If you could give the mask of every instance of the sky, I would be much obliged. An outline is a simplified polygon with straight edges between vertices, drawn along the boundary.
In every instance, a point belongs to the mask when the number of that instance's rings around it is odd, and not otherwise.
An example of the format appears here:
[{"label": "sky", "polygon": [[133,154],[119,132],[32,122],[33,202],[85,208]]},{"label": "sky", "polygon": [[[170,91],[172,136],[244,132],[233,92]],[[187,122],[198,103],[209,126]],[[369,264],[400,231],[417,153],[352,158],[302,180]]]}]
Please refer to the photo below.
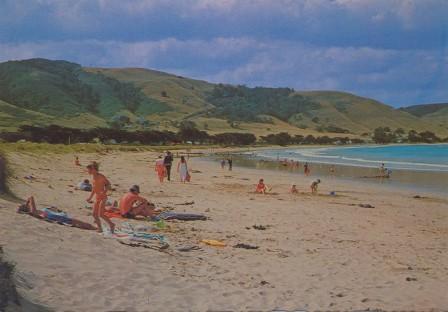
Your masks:
[{"label": "sky", "polygon": [[72,61],[86,66],[103,67],[144,67],[208,81],[256,86],[289,87],[299,90],[341,90],[372,98],[396,107],[425,103],[448,102],[448,0],[0,0],[0,61],[24,59],[39,57]]}]

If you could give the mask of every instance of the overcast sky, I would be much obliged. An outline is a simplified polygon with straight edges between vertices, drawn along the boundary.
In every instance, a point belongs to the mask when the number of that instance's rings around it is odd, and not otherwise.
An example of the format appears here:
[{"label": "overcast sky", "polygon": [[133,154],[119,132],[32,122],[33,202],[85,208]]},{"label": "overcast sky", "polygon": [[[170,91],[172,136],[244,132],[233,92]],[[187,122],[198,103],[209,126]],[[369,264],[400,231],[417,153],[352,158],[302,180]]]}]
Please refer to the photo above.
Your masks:
[{"label": "overcast sky", "polygon": [[0,61],[38,57],[69,60],[87,66],[116,67],[145,67],[210,81],[243,84],[250,86],[286,86],[301,90],[329,89],[347,91],[374,98],[394,106],[436,102],[448,102],[448,0],[0,0]]}]

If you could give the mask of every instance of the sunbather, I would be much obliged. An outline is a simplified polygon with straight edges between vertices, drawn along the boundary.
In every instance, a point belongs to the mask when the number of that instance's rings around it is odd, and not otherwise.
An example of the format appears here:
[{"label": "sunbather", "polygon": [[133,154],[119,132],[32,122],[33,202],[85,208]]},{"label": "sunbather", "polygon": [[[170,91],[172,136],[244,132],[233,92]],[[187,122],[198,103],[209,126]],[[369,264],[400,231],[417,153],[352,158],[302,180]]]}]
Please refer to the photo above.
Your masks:
[{"label": "sunbather", "polygon": [[121,215],[126,218],[135,218],[139,216],[147,217],[151,217],[156,214],[155,210],[155,206],[147,200],[139,195],[140,193],[140,189],[138,185],[135,185],[130,188],[129,192],[120,199],[119,208]]},{"label": "sunbather", "polygon": [[34,217],[38,218],[70,225],[81,229],[92,230],[97,229],[93,225],[70,217],[66,214],[59,210],[53,207],[40,210],[37,209],[34,197],[30,196],[24,204],[20,205],[17,211],[19,213],[29,214]]}]

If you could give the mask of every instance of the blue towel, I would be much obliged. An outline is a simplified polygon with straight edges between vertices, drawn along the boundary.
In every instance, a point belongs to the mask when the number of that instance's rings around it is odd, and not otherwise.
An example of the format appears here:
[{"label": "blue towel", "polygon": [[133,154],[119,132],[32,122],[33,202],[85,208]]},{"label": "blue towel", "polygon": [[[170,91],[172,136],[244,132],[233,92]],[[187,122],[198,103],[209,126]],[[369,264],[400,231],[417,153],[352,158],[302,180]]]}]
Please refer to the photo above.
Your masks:
[{"label": "blue towel", "polygon": [[206,216],[199,214],[185,213],[167,212],[163,212],[154,218],[156,222],[157,221],[161,219],[166,220],[175,220],[190,221],[201,220],[203,221],[207,219]]}]

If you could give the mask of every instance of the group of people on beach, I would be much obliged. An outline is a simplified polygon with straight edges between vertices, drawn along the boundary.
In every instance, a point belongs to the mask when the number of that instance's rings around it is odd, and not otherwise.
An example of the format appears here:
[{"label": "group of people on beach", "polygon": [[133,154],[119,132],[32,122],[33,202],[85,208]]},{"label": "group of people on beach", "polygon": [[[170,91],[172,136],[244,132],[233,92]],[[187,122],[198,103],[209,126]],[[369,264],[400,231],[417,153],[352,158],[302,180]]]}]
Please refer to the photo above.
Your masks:
[{"label": "group of people on beach", "polygon": [[[272,189],[273,188],[265,184],[264,180],[265,179],[261,178],[256,186],[255,193],[260,194],[268,194]],[[312,182],[310,186],[311,192],[313,194],[317,194],[318,191],[318,187],[321,182],[321,179],[317,179]],[[293,194],[297,194],[300,192],[299,191],[296,184],[292,184],[289,193]]]},{"label": "group of people on beach", "polygon": [[226,163],[228,166],[228,170],[231,171],[233,170],[233,159],[230,157],[226,159],[222,159],[221,162],[221,168],[224,169],[226,168]]},{"label": "group of people on beach", "polygon": [[[157,173],[160,183],[164,183],[165,177],[169,181],[171,181],[171,173],[172,167],[174,160],[173,154],[168,150],[164,156],[160,155],[155,163],[155,172]],[[183,183],[191,181],[191,177],[188,166],[186,157],[181,155],[177,167],[177,171],[180,176],[180,181]]]}]

